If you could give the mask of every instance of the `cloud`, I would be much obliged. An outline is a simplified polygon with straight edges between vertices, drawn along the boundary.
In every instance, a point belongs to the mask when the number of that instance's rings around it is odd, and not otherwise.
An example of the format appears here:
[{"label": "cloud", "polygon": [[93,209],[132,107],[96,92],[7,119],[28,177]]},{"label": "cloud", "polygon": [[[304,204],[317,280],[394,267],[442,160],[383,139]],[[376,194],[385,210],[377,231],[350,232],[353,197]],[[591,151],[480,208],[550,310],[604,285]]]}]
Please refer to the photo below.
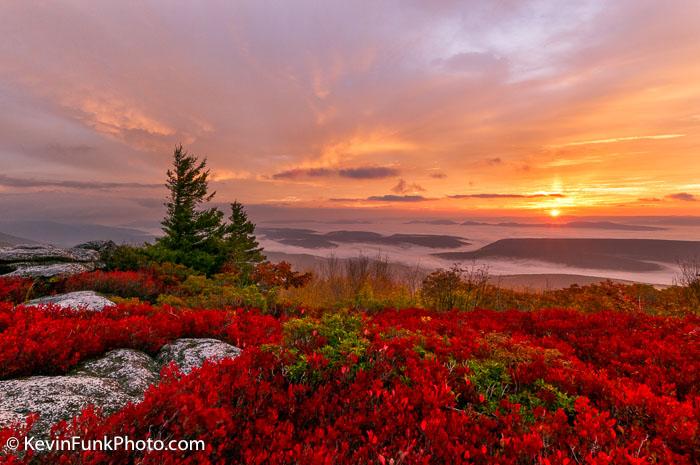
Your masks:
[{"label": "cloud", "polygon": [[237,180],[248,179],[252,177],[251,173],[245,171],[225,170],[221,170],[215,169],[211,171],[210,177],[211,181],[220,182],[232,180]]},{"label": "cloud", "polygon": [[132,198],[131,201],[143,207],[152,209],[157,208],[162,208],[164,204],[164,200],[157,198]]},{"label": "cloud", "polygon": [[495,158],[490,158],[486,160],[486,163],[491,166],[499,165],[502,163],[502,159],[499,157],[493,157]]},{"label": "cloud", "polygon": [[399,170],[391,167],[371,166],[359,166],[361,167],[345,168],[308,168],[304,169],[300,168],[283,171],[272,175],[272,179],[297,179],[308,178],[331,177],[336,176],[353,179],[380,179],[394,177],[399,174]]},{"label": "cloud", "polygon": [[469,198],[488,199],[524,199],[547,198],[564,198],[567,196],[559,193],[545,194],[510,194],[488,193],[481,193],[477,194],[463,194],[449,195],[448,198],[455,199],[465,199]]},{"label": "cloud", "polygon": [[430,173],[428,176],[435,179],[443,179],[447,178],[447,175],[445,173],[439,172],[433,172],[435,173]]},{"label": "cloud", "polygon": [[41,180],[30,178],[17,178],[4,175],[0,175],[0,185],[8,187],[25,188],[40,187],[54,187],[76,189],[108,189],[131,188],[161,188],[164,184],[135,183],[133,182],[111,182],[89,181],[59,180]]},{"label": "cloud", "polygon": [[273,174],[272,177],[274,179],[297,179],[306,178],[325,177],[329,177],[337,174],[337,171],[335,170],[324,168],[313,168],[309,169],[294,169],[288,170]]},{"label": "cloud", "polygon": [[397,194],[402,194],[418,192],[424,192],[425,190],[423,187],[416,183],[408,184],[404,179],[400,179],[396,185],[390,190]]},{"label": "cloud", "polygon": [[605,144],[621,142],[641,140],[662,140],[679,138],[685,136],[685,134],[660,134],[656,135],[628,136],[622,137],[610,138],[593,140],[577,141],[552,146],[555,147],[568,147],[586,145],[590,145]]},{"label": "cloud", "polygon": [[636,199],[640,202],[659,202],[663,201],[663,199],[655,197],[651,197],[647,198],[642,198]]},{"label": "cloud", "polygon": [[[652,0],[609,2],[582,0],[563,7],[555,0],[486,2],[445,0],[384,2],[327,0],[320,9],[317,2],[281,2],[273,9],[268,2],[179,2],[164,9],[162,0],[149,9],[136,2],[80,2],[80,8],[52,8],[50,2],[0,1],[0,30],[7,31],[0,47],[2,111],[0,115],[0,173],[7,176],[108,183],[114,180],[160,180],[167,167],[173,145],[179,142],[209,160],[213,179],[241,179],[217,184],[217,199],[256,203],[294,197],[310,203],[329,196],[363,198],[375,192],[403,195],[389,190],[401,177],[443,192],[533,192],[550,188],[554,175],[564,182],[561,192],[574,193],[582,211],[644,196],[662,198],[669,192],[700,192],[687,186],[697,169],[698,69],[700,30],[697,26],[697,1],[660,2]],[[678,184],[629,193],[590,191],[604,175],[623,185],[635,185],[635,178],[670,180]],[[649,153],[619,157],[609,153],[644,143]],[[673,208],[695,212],[698,202],[673,202]],[[371,179],[384,179],[385,190],[367,191]],[[580,163],[588,156],[600,157],[595,170]],[[560,153],[550,148],[559,142],[569,146]],[[457,208],[456,204],[443,199],[440,208]],[[200,30],[195,41],[182,30]],[[332,194],[318,192],[321,183],[333,189]],[[558,162],[542,165],[556,155]]]},{"label": "cloud", "polygon": [[470,77],[482,77],[491,76],[506,77],[508,70],[508,64],[507,60],[489,53],[471,52],[462,52],[451,56],[441,62],[446,70],[453,72],[465,74]]},{"label": "cloud", "polygon": [[421,195],[398,195],[386,194],[388,195],[375,196],[371,196],[366,199],[370,201],[393,202],[419,202],[431,200]]},{"label": "cloud", "polygon": [[667,195],[666,197],[670,199],[684,201],[696,201],[697,199],[695,195],[686,192],[682,192],[680,193],[676,193]]},{"label": "cloud", "polygon": [[75,97],[71,95],[70,100],[66,101],[67,105],[79,109],[80,113],[79,118],[100,132],[109,135],[122,136],[130,131],[137,131],[156,136],[169,136],[174,134],[175,130],[166,124],[151,117],[134,105],[125,102],[110,96],[85,96]]},{"label": "cloud", "polygon": [[374,202],[403,202],[410,203],[434,200],[420,195],[401,195],[385,194],[387,195],[370,196],[366,198],[334,198],[328,199],[332,202],[363,202],[367,201]]},{"label": "cloud", "polygon": [[399,170],[389,167],[360,167],[356,168],[339,169],[338,174],[342,177],[357,179],[379,179],[397,176],[399,174]]}]

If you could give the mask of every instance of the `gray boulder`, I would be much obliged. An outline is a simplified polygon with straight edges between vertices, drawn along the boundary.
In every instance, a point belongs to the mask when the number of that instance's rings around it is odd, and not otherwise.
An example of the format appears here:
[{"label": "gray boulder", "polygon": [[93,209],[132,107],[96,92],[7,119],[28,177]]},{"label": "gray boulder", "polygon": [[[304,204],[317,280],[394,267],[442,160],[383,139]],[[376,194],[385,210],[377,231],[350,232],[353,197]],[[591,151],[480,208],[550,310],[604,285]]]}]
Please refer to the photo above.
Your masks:
[{"label": "gray boulder", "polygon": [[142,352],[129,349],[112,350],[100,358],[84,362],[66,376],[38,376],[0,381],[0,428],[20,422],[30,413],[38,413],[40,417],[32,433],[38,436],[47,436],[52,425],[61,420],[67,420],[77,415],[88,405],[93,405],[108,414],[120,409],[130,402],[135,403],[141,401],[148,387],[159,382],[159,368],[173,361],[177,363],[183,372],[188,372],[207,361],[239,356],[240,349],[216,339],[180,339],[163,347],[156,360]]},{"label": "gray boulder", "polygon": [[40,417],[33,430],[39,433],[48,433],[51,425],[62,419],[69,419],[80,413],[83,408],[90,404],[100,407],[108,413],[113,412],[127,404],[138,400],[124,392],[118,382],[112,379],[87,376],[37,376],[21,379],[0,381],[0,427],[13,423],[31,413],[39,413]]},{"label": "gray boulder", "polygon": [[122,390],[132,397],[141,398],[150,385],[157,383],[159,376],[159,367],[153,358],[142,352],[130,349],[117,349],[109,352],[101,358],[85,362],[73,371],[73,375],[88,376],[111,379],[118,383]]},{"label": "gray boulder", "polygon": [[47,278],[55,276],[78,274],[84,272],[93,271],[96,265],[89,263],[58,263],[43,265],[35,265],[25,263],[21,264],[15,264],[14,270],[2,276],[11,277],[16,277],[33,278],[42,277]]},{"label": "gray boulder", "polygon": [[199,338],[182,338],[164,346],[160,351],[156,359],[162,367],[174,361],[183,373],[188,373],[193,369],[200,366],[207,360],[214,361],[226,358],[234,358],[240,355],[241,349],[219,340],[215,339]]},{"label": "gray boulder", "polygon": [[100,311],[109,306],[115,306],[116,304],[110,300],[104,297],[99,295],[93,291],[77,291],[68,293],[34,299],[22,304],[25,306],[32,306],[53,305],[62,308],[85,309],[95,311]]},{"label": "gray boulder", "polygon": [[102,252],[108,250],[112,250],[117,248],[117,244],[111,240],[93,240],[76,245],[73,249],[82,249],[93,250],[101,253]]},{"label": "gray boulder", "polygon": [[128,349],[117,349],[109,352],[101,358],[85,362],[66,376],[38,376],[12,380],[0,381],[0,427],[20,422],[30,413],[38,413],[40,417],[33,430],[36,435],[47,435],[51,426],[60,420],[67,420],[79,414],[86,406],[91,405],[110,413],[120,409],[130,402],[140,402],[149,385],[157,383],[159,378],[158,367],[154,360],[145,353]]},{"label": "gray boulder", "polygon": [[15,263],[28,262],[32,263],[41,262],[93,262],[99,260],[99,254],[97,251],[83,248],[64,249],[46,245],[19,245],[17,246],[0,248],[0,263]]},{"label": "gray boulder", "polygon": [[78,248],[64,249],[46,245],[26,244],[8,247],[0,247],[0,275],[16,277],[50,277],[62,275],[70,275],[93,270],[99,265],[100,252],[87,248]]}]

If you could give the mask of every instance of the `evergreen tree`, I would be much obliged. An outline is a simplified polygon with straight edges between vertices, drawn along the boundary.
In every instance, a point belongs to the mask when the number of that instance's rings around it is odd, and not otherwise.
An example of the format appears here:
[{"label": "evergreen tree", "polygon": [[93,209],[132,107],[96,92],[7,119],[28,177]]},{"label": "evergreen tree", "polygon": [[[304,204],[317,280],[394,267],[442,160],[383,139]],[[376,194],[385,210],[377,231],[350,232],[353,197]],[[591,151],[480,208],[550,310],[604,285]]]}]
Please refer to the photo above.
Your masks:
[{"label": "evergreen tree", "polygon": [[226,260],[228,265],[235,267],[244,277],[252,271],[253,266],[264,261],[266,257],[262,253],[263,249],[259,245],[256,239],[255,232],[255,224],[250,221],[242,204],[236,201],[231,204],[231,213],[228,224],[224,226],[225,233],[224,242],[227,255]]},{"label": "evergreen tree", "polygon": [[188,153],[180,145],[175,148],[173,156],[173,167],[167,171],[167,187],[169,191],[169,197],[166,203],[168,213],[162,222],[164,235],[159,241],[159,245],[170,251],[175,252],[176,261],[191,265],[198,262],[207,261],[201,254],[212,254],[216,252],[216,247],[221,235],[222,227],[223,213],[215,208],[201,209],[202,205],[210,201],[216,192],[208,193],[208,183],[209,171],[206,167],[206,159],[199,161],[197,157]]}]

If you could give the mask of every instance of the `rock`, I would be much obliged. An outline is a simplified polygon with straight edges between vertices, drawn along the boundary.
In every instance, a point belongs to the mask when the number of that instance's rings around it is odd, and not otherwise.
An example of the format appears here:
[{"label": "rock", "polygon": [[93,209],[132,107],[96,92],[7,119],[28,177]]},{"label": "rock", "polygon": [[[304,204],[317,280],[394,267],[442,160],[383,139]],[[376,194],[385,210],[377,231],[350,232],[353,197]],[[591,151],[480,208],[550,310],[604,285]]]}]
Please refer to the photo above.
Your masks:
[{"label": "rock", "polygon": [[28,262],[32,263],[41,262],[93,262],[99,260],[99,255],[98,251],[81,248],[63,249],[45,245],[19,245],[12,247],[4,247],[0,248],[0,263],[23,263]]},{"label": "rock", "polygon": [[166,345],[160,351],[156,359],[161,366],[167,365],[171,362],[175,362],[183,373],[188,373],[193,369],[200,366],[207,360],[215,361],[225,358],[234,358],[240,355],[241,349],[217,339],[199,339],[183,338]]},{"label": "rock", "polygon": [[100,255],[98,251],[82,247],[75,247],[71,249],[62,249],[48,245],[25,244],[8,247],[0,247],[0,275],[29,278],[49,278],[53,276],[76,274],[94,270],[98,265]]},{"label": "rock", "polygon": [[46,278],[56,276],[71,275],[95,270],[94,264],[84,263],[56,263],[45,265],[19,264],[15,264],[14,270],[2,276],[11,277],[16,277],[33,278],[42,277]]},{"label": "rock", "polygon": [[45,278],[62,275],[70,275],[93,270],[98,266],[100,255],[98,251],[85,248],[78,248],[64,249],[46,245],[24,245],[8,247],[0,247],[0,275],[14,277],[27,277],[34,278],[41,277]]},{"label": "rock", "polygon": [[99,253],[100,257],[104,257],[104,255],[113,252],[118,246],[114,241],[110,240],[93,240],[95,241],[90,241],[76,245],[73,249],[81,249],[97,251]]},{"label": "rock", "polygon": [[95,311],[100,311],[109,306],[115,306],[116,304],[110,300],[104,297],[99,295],[93,291],[78,291],[68,293],[34,299],[27,302],[22,305],[27,306],[54,305],[63,308],[83,309]]},{"label": "rock", "polygon": [[91,404],[103,409],[108,413],[114,412],[130,402],[134,402],[138,400],[124,392],[119,384],[114,379],[86,376],[37,376],[23,379],[0,381],[0,426],[5,426],[31,413],[39,413],[40,417],[34,429],[37,433],[48,433],[51,425],[62,419],[68,419],[80,413],[82,409]]},{"label": "rock", "polygon": [[130,349],[119,349],[110,351],[102,357],[82,363],[67,376],[36,376],[19,379],[0,381],[0,428],[20,422],[30,413],[38,413],[40,417],[31,434],[38,436],[47,436],[52,425],[61,420],[68,420],[77,415],[88,405],[93,405],[108,414],[117,411],[130,402],[139,402],[150,385],[159,382],[159,367],[173,361],[177,362],[183,372],[188,372],[206,361],[238,356],[241,350],[227,343],[214,339],[179,339],[163,347],[156,360],[142,352]]},{"label": "rock", "polygon": [[131,396],[141,398],[149,386],[156,383],[159,378],[159,368],[154,359],[142,352],[130,349],[117,349],[109,352],[102,358],[85,362],[72,372],[77,375],[91,376],[115,380],[125,392]]}]

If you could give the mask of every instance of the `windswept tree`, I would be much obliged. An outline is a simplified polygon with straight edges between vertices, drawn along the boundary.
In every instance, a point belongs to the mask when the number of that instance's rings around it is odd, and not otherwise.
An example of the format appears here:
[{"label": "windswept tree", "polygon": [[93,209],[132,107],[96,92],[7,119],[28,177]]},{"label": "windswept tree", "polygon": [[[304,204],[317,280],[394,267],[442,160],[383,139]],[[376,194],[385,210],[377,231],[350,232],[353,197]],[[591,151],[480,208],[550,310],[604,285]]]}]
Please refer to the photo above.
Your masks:
[{"label": "windswept tree", "polygon": [[206,158],[200,161],[195,155],[187,153],[180,144],[174,149],[172,169],[168,169],[166,186],[170,192],[166,203],[167,213],[162,223],[164,234],[158,244],[168,251],[173,252],[176,261],[198,268],[214,266],[216,250],[223,228],[223,213],[216,208],[202,208],[214,197],[215,192],[209,193],[208,188],[209,171],[206,166]]},{"label": "windswept tree", "polygon": [[224,248],[226,252],[226,265],[241,273],[242,278],[246,279],[256,264],[263,262],[266,258],[263,254],[263,249],[260,247],[255,235],[255,224],[250,221],[242,204],[236,201],[231,204],[231,214],[228,219],[230,221],[223,227],[224,233]]}]

